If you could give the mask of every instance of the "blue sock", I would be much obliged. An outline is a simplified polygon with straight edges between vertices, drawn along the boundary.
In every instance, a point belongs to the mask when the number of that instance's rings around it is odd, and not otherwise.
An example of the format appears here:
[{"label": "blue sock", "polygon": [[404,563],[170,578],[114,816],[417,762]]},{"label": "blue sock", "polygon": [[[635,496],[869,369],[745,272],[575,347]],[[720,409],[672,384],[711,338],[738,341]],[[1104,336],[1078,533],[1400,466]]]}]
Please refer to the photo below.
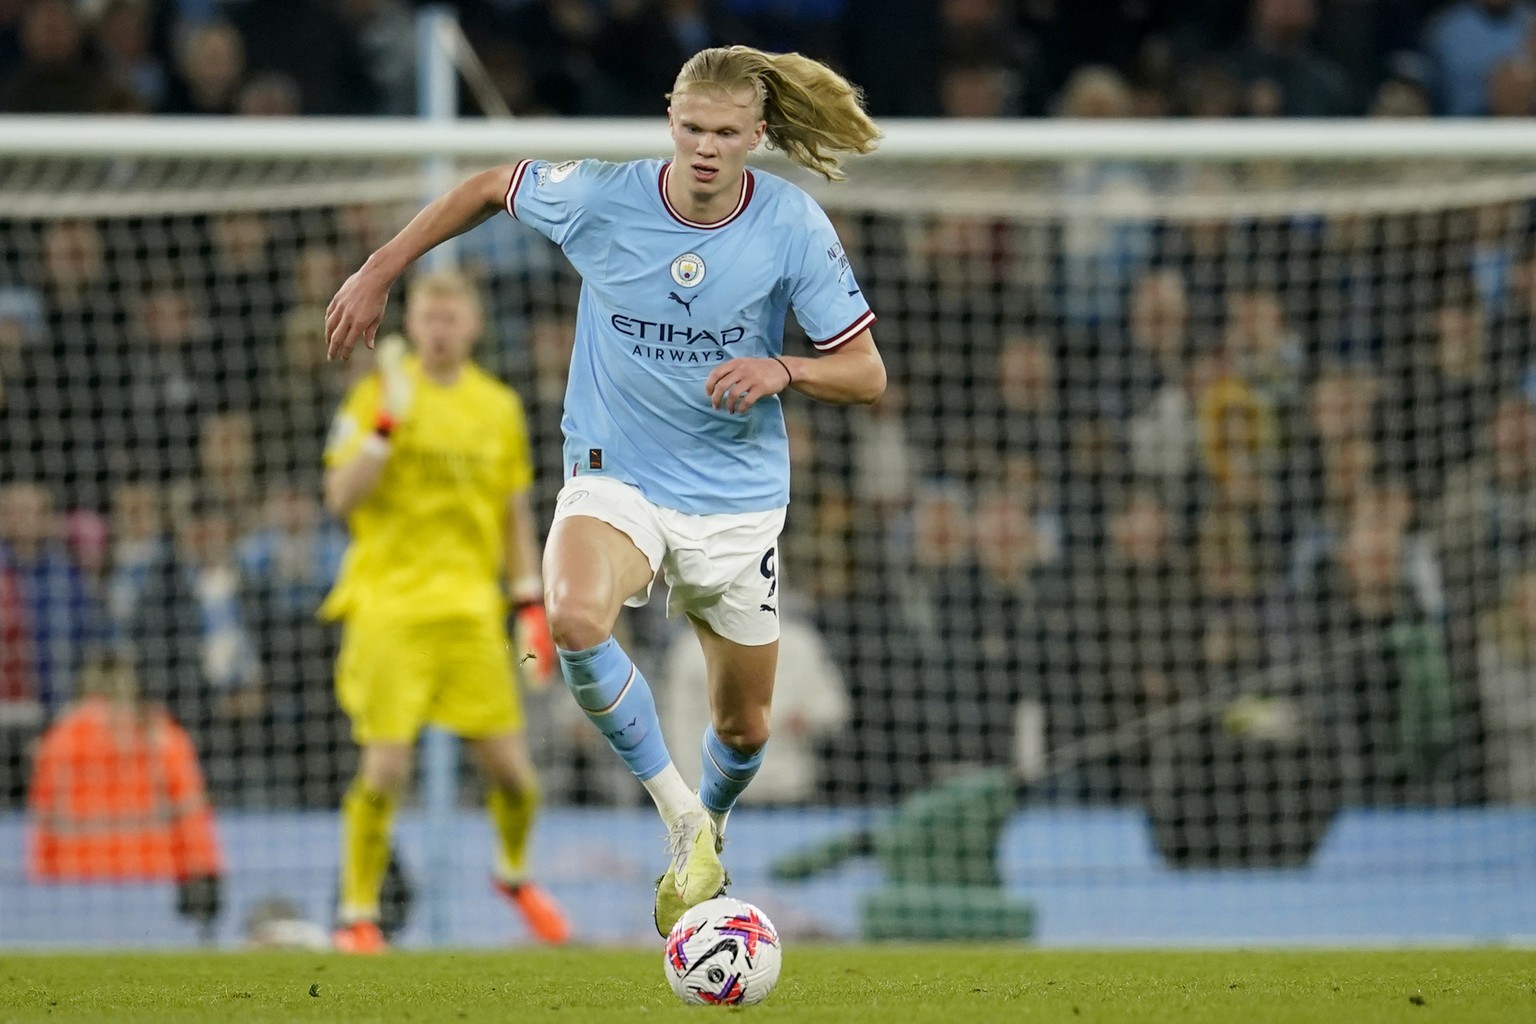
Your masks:
[{"label": "blue sock", "polygon": [[705,728],[702,745],[702,770],[699,793],[705,808],[716,814],[723,814],[729,811],[755,775],[763,761],[765,746],[749,754],[744,754],[724,744],[710,725]]},{"label": "blue sock", "polygon": [[566,682],[577,703],[627,764],[634,775],[643,782],[658,774],[671,763],[651,691],[646,680],[614,638],[610,637],[594,648],[578,651],[559,650],[558,655]]}]

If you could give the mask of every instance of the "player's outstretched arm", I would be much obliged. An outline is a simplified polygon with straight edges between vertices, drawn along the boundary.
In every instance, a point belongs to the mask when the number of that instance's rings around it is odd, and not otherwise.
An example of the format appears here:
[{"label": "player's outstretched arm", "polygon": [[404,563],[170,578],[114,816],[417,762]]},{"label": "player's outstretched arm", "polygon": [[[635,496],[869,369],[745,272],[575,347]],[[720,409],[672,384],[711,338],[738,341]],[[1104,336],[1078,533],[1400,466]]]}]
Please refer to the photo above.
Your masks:
[{"label": "player's outstretched arm", "polygon": [[437,245],[480,224],[500,210],[515,164],[491,168],[467,179],[422,209],[397,235],[370,256],[363,266],[346,280],[331,301],[326,314],[327,359],[346,358],[360,340],[371,348],[392,286],[410,264]]}]

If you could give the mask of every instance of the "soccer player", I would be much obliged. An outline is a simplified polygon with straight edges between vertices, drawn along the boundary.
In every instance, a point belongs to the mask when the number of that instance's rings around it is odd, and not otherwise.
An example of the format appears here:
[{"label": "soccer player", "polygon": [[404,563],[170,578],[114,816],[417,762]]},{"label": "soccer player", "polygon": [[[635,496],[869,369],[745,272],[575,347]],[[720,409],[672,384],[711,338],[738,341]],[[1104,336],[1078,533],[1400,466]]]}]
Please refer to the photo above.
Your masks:
[{"label": "soccer player", "polygon": [[435,723],[465,738],[488,785],[488,806],[500,847],[494,886],[521,911],[536,938],[562,943],[570,930],[556,902],[526,876],[526,847],[539,793],[525,742],[506,626],[507,591],[517,609],[519,645],[534,648],[533,674],[552,678],[555,658],[543,607],[536,532],[527,497],[532,471],[523,410],[516,394],[470,362],[470,349],[483,327],[478,295],[466,279],[447,271],[421,276],[409,289],[404,325],[415,355],[397,335],[379,346],[379,370],[359,382],[344,400],[325,448],[327,507],[347,519],[352,538],[338,582],[320,611],[323,617],[345,621],[336,679],[339,703],[349,716],[361,753],[358,773],[343,801],[337,948],[349,952],[381,952],[386,944],[378,927],[380,889],[390,855],[390,829],[398,795],[409,778],[412,747],[423,723]]},{"label": "soccer player", "polygon": [[[577,702],[649,792],[668,827],[670,860],[656,890],[655,924],[664,936],[685,909],[721,892],[727,879],[718,854],[728,812],[763,763],[777,655],[777,543],[788,499],[788,452],[780,395],[789,390],[838,405],[874,402],[885,388],[885,371],[869,330],[875,320],[828,218],[806,193],[781,178],[746,168],[747,156],[765,142],[830,180],[840,180],[839,153],[871,151],[879,134],[855,87],[816,60],[737,46],[700,51],[684,64],[670,96],[671,159],[626,162],[522,160],[472,176],[429,205],[343,284],[327,311],[328,354],[345,358],[358,341],[372,342],[392,283],[420,254],[503,210],[558,243],[583,278],[563,425],[565,474],[545,552],[545,598],[563,675]],[[706,655],[711,723],[702,738],[702,778],[697,794],[682,781],[663,740],[649,684],[611,634],[622,605],[643,605],[658,572],[669,584],[668,609],[688,616]],[[783,323],[790,306],[819,353],[815,358],[783,354]]]}]

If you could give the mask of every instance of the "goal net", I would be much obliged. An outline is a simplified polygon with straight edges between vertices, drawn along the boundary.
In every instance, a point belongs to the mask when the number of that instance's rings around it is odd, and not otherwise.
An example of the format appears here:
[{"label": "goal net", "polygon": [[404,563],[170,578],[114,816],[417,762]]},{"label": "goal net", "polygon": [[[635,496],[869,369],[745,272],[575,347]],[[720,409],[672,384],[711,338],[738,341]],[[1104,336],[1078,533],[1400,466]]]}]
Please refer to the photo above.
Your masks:
[{"label": "goal net", "polygon": [[[780,552],[784,640],[767,765],[733,818],[726,855],[740,893],[802,933],[842,937],[1026,937],[1074,943],[1516,936],[1536,914],[1536,493],[1536,164],[1531,153],[1434,142],[1372,151],[1373,128],[1329,154],[1296,127],[1226,137],[1173,127],[1117,151],[1113,129],[955,128],[924,150],[924,126],[894,126],[887,155],[856,163],[849,184],[821,186],[770,160],[824,202],[873,309],[891,386],[876,407],[844,409],[788,397],[794,492]],[[39,828],[107,835],[132,810],[180,821],[188,794],[149,770],[146,796],[112,776],[103,751],[70,751],[62,723],[82,707],[136,691],[179,721],[200,766],[222,852],[224,909],[208,936],[246,942],[275,914],[327,925],[335,888],[336,806],[357,760],[331,689],[337,634],[314,618],[347,539],[319,504],[320,450],[339,398],[371,362],[325,363],[322,312],[339,282],[419,207],[434,181],[417,157],[436,152],[454,177],[511,155],[576,156],[594,138],[613,159],[664,152],[662,133],[539,126],[453,135],[441,148],[404,128],[240,146],[238,156],[156,127],[155,144],[0,148],[0,944],[192,941],[163,879],[185,869],[96,858],[82,878],[38,861]],[[528,695],[530,740],[545,786],[533,864],[594,940],[644,938],[662,848],[639,789],[560,690]],[[489,318],[475,358],[522,393],[537,457],[534,507],[546,528],[561,479],[559,421],[579,283],[558,249],[501,217],[455,242],[452,256],[484,289]],[[520,932],[482,897],[493,850],[473,771],[457,767],[443,807],[409,799],[396,842],[416,894],[407,941],[497,943]],[[705,676],[689,631],[652,604],[621,622],[622,639],[652,681],[678,766],[695,779]],[[791,322],[786,352],[814,352]]]}]

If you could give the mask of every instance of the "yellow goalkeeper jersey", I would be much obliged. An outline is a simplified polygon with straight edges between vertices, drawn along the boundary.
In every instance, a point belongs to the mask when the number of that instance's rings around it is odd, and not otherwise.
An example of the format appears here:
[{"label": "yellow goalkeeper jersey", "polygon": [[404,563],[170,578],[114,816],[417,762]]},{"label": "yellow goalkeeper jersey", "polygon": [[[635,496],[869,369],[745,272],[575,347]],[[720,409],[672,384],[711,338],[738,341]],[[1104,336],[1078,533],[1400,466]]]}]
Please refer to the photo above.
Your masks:
[{"label": "yellow goalkeeper jersey", "polygon": [[[347,517],[351,540],[337,583],[319,612],[327,620],[363,613],[373,619],[419,622],[505,613],[502,589],[509,498],[531,485],[532,469],[525,416],[517,393],[472,364],[466,364],[453,385],[433,383],[412,355],[404,365],[414,384],[414,396],[404,421],[393,430],[390,454],[376,489]],[[327,467],[344,464],[357,456],[364,438],[372,429],[382,400],[379,375],[371,374],[352,388],[334,420],[323,458]]]}]

